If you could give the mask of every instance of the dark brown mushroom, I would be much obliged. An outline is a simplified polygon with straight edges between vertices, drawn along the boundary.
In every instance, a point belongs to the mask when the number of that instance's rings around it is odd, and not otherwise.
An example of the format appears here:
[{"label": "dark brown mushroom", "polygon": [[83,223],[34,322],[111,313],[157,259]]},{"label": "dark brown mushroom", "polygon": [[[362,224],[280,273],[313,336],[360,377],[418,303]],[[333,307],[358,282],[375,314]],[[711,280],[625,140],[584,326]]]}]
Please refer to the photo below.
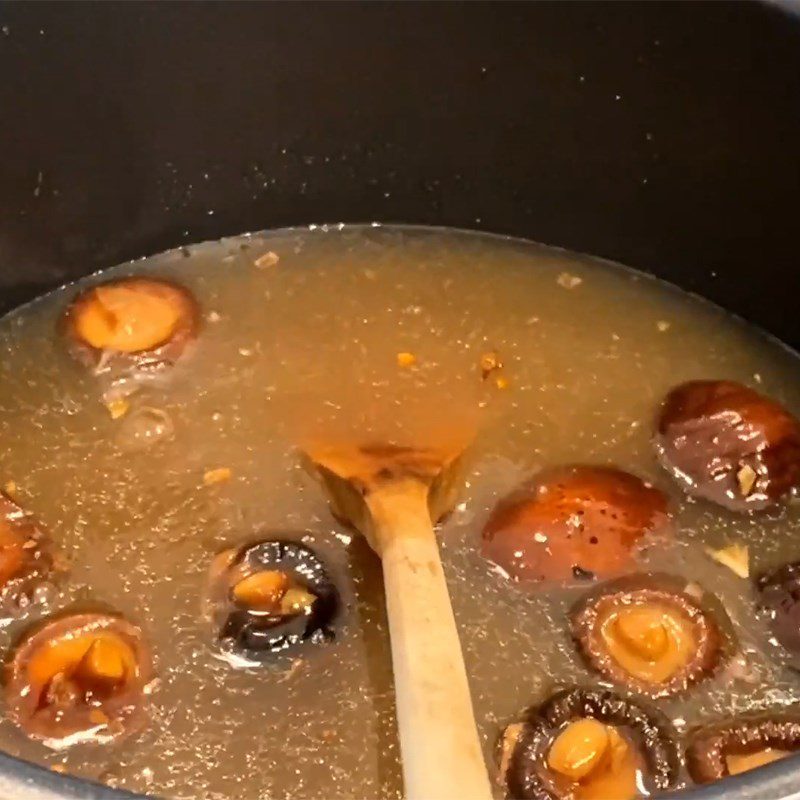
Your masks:
[{"label": "dark brown mushroom", "polygon": [[678,776],[678,758],[667,720],[655,711],[646,709],[611,692],[574,689],[557,693],[541,706],[527,711],[510,754],[505,779],[509,797],[520,800],[629,800],[639,796],[642,789],[648,793],[667,790],[675,784]]},{"label": "dark brown mushroom", "polygon": [[115,280],[95,286],[79,294],[72,302],[65,313],[63,325],[72,352],[83,364],[95,369],[113,368],[155,370],[176,362],[197,334],[200,320],[199,308],[192,294],[184,287],[160,278],[130,277]]},{"label": "dark brown mushroom", "polygon": [[50,539],[32,518],[5,493],[0,492],[0,618],[7,619],[18,615],[29,607],[46,599],[46,580],[55,567]]},{"label": "dark brown mushroom", "polygon": [[664,401],[657,420],[655,446],[662,465],[681,483],[688,494],[704,498],[736,511],[763,509],[780,501],[800,486],[800,422],[780,404],[741,384],[720,380],[687,382],[671,390]]},{"label": "dark brown mushroom", "polygon": [[18,644],[7,667],[5,694],[10,718],[29,736],[55,749],[86,741],[105,743],[122,738],[141,728],[146,721],[145,702],[146,686],[152,676],[151,656],[140,629],[118,616],[96,613],[67,615],[52,620],[36,628]]},{"label": "dark brown mushroom", "polygon": [[629,577],[608,585],[582,599],[570,614],[572,635],[590,666],[606,678],[630,690],[655,698],[679,693],[711,674],[722,659],[724,637],[710,610],[681,589],[680,583],[665,576],[647,575]]},{"label": "dark brown mushroom", "polygon": [[631,474],[610,467],[590,466],[571,466],[556,469],[538,476],[534,482],[498,504],[483,530],[482,552],[486,558],[499,566],[512,578],[519,581],[560,581],[611,577],[631,569],[635,563],[635,551],[645,534],[669,531],[666,496]]},{"label": "dark brown mushroom", "polygon": [[770,628],[776,640],[783,646],[790,656],[792,666],[796,669],[800,669],[800,562],[791,562],[758,578],[757,585],[760,595],[759,607],[768,615]]},{"label": "dark brown mushroom", "polygon": [[222,552],[214,560],[210,568],[206,615],[212,620],[220,649],[235,666],[251,666],[269,661],[279,654],[295,648],[306,642],[319,643],[329,641],[334,635],[333,623],[339,609],[339,595],[326,567],[313,550],[295,541],[279,539],[258,542]]},{"label": "dark brown mushroom", "polygon": [[777,715],[773,716],[752,715],[703,728],[693,734],[686,754],[687,766],[694,781],[698,783],[708,783],[776,761],[800,750],[800,716]]}]

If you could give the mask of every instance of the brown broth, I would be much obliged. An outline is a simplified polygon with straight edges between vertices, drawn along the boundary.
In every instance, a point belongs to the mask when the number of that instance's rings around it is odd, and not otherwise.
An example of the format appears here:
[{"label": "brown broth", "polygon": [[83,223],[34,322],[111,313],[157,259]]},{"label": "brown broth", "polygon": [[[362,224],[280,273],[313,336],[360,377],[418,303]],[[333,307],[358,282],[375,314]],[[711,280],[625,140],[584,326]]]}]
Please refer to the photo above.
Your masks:
[{"label": "brown broth", "polygon": [[[747,708],[781,705],[800,700],[800,678],[787,669],[754,610],[751,585],[704,555],[703,546],[741,540],[750,544],[753,573],[800,555],[800,506],[745,518],[685,497],[655,462],[650,441],[652,414],[668,387],[691,378],[719,377],[751,384],[800,413],[800,373],[796,354],[714,306],[633,271],[543,246],[477,234],[407,228],[349,226],[259,233],[176,250],[112,269],[49,295],[0,320],[0,484],[14,480],[20,502],[46,525],[70,562],[71,573],[57,604],[104,602],[143,625],[154,647],[158,676],[149,728],[134,740],[107,747],[84,745],[57,754],[29,741],[6,721],[0,722],[0,747],[15,755],[137,791],[178,798],[396,798],[401,792],[388,641],[378,562],[364,543],[332,519],[321,491],[300,465],[295,445],[307,436],[360,434],[398,441],[427,439],[446,422],[479,429],[459,503],[439,534],[487,758],[503,725],[555,685],[598,683],[579,661],[565,628],[565,612],[579,591],[526,592],[504,580],[477,552],[480,530],[496,500],[541,467],[574,461],[618,464],[666,490],[675,504],[680,532],[675,545],[652,556],[654,566],[697,581],[724,602],[743,648],[734,670],[697,686],[686,698],[659,703],[679,727]],[[336,642],[270,668],[237,671],[216,657],[199,606],[211,556],[226,546],[275,530],[300,532],[332,565],[347,606]],[[77,289],[97,280],[131,273],[169,276],[191,288],[203,308],[205,323],[196,347],[163,384],[147,386],[133,397],[127,418],[113,420],[101,402],[97,381],[70,358],[56,332],[56,321]],[[124,441],[132,417],[144,406],[165,411],[174,426],[174,437],[141,450]],[[509,383],[504,389],[481,379],[480,356],[497,350]],[[230,467],[232,480],[206,487],[205,471]],[[23,621],[0,632],[4,650],[25,625]],[[397,353],[413,353],[417,364],[402,368]]]}]

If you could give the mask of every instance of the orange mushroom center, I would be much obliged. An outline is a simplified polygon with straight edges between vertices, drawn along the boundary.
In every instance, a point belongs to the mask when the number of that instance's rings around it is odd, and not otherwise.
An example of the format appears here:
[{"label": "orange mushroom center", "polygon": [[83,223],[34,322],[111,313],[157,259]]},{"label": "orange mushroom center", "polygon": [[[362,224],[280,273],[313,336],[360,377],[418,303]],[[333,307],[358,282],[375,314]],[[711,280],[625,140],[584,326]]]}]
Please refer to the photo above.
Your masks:
[{"label": "orange mushroom center", "polygon": [[556,775],[572,784],[571,795],[580,800],[630,800],[638,795],[637,785],[639,774],[642,770],[642,756],[616,728],[591,718],[582,718],[569,723],[552,742],[546,755],[547,765]]},{"label": "orange mushroom center", "polygon": [[77,316],[76,323],[78,335],[92,347],[130,353],[152,349],[168,340],[174,332],[182,313],[181,306],[170,288],[157,283],[137,282],[133,284],[120,283],[95,288]]},{"label": "orange mushroom center", "polygon": [[725,755],[726,764],[730,774],[735,775],[768,764],[786,757],[793,754],[789,751],[767,747],[750,753],[737,754],[733,753]]},{"label": "orange mushroom center", "polygon": [[32,655],[27,666],[28,677],[31,685],[42,687],[41,705],[69,706],[95,698],[108,696],[124,684],[137,670],[136,655],[130,645],[116,634],[109,632],[84,634],[73,638],[66,637],[47,643]]},{"label": "orange mushroom center", "polygon": [[252,610],[285,616],[310,613],[311,607],[316,599],[316,596],[294,581],[284,572],[276,570],[264,570],[250,574],[235,584],[232,590],[233,599],[238,604]]},{"label": "orange mushroom center", "polygon": [[637,605],[611,608],[600,621],[600,633],[609,653],[622,668],[635,678],[652,683],[662,683],[668,681],[690,662],[698,645],[694,622],[678,609],[663,603],[648,602]]}]

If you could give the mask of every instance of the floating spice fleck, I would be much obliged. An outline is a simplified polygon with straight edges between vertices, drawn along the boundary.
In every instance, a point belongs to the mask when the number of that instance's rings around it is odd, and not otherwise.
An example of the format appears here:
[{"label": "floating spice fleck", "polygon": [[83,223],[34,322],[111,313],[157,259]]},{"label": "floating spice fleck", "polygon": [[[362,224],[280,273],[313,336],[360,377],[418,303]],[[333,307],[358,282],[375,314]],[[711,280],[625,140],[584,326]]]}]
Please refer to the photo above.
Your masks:
[{"label": "floating spice fleck", "polygon": [[274,251],[268,251],[254,261],[254,265],[259,269],[264,269],[276,265],[279,261],[279,257]]},{"label": "floating spice fleck", "polygon": [[497,351],[492,350],[481,355],[479,363],[483,380],[486,380],[492,373],[502,369],[503,365],[501,360]]},{"label": "floating spice fleck", "polygon": [[208,486],[228,481],[232,478],[232,470],[227,467],[222,467],[220,468],[212,469],[205,472],[203,477],[203,481],[206,486]]},{"label": "floating spice fleck", "polygon": [[130,404],[126,398],[116,398],[108,400],[105,404],[108,411],[112,419],[115,420],[125,416],[129,410]]},{"label": "floating spice fleck", "polygon": [[705,548],[709,556],[719,563],[728,568],[741,578],[748,578],[750,574],[749,565],[749,547],[740,543],[733,543],[725,547],[718,549],[714,549],[709,547]]},{"label": "floating spice fleck", "polygon": [[583,279],[577,276],[567,272],[563,272],[558,275],[557,282],[562,288],[571,289],[578,287],[583,281]]}]

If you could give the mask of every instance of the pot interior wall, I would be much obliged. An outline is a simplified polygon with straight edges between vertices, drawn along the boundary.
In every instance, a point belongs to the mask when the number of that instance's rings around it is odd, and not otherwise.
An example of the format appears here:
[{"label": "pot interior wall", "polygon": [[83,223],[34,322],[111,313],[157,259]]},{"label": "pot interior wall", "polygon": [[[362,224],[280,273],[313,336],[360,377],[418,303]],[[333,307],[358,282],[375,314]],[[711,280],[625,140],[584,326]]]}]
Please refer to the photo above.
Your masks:
[{"label": "pot interior wall", "polygon": [[0,164],[0,302],[5,309],[61,282],[122,260],[186,242],[266,227],[313,222],[377,220],[471,227],[509,233],[603,256],[655,272],[761,323],[795,346],[800,339],[790,284],[796,280],[796,195],[800,174],[800,20],[782,6],[732,3],[648,4],[151,4],[38,4],[7,5],[0,12],[0,93],[5,116]]}]

